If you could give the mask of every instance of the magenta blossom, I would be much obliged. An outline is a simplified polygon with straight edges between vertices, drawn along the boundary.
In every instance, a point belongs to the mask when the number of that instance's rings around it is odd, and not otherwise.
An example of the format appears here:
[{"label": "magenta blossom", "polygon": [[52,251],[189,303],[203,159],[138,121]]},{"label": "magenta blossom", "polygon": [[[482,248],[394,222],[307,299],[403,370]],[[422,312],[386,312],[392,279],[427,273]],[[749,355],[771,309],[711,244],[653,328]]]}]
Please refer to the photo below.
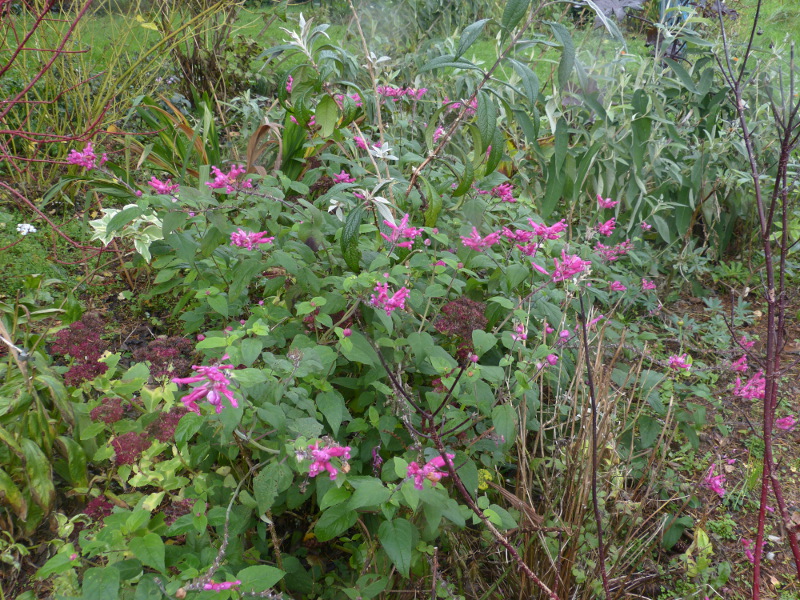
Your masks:
[{"label": "magenta blossom", "polygon": [[[407,248],[411,248],[413,244],[413,240],[423,234],[423,230],[419,228],[409,227],[408,224],[410,218],[409,214],[405,214],[399,225],[397,225],[385,219],[383,224],[393,231],[390,235],[381,232],[381,236],[387,241],[399,247]],[[398,241],[402,239],[404,241]]]},{"label": "magenta blossom", "polygon": [[377,297],[375,294],[371,295],[370,303],[377,308],[383,308],[387,315],[391,315],[392,311],[399,309],[401,310],[405,308],[405,301],[410,296],[410,292],[407,288],[402,287],[391,296],[389,296],[387,283],[377,283],[373,291],[378,292]]},{"label": "magenta blossom", "polygon": [[240,228],[237,231],[231,234],[231,245],[252,250],[256,244],[270,244],[275,240],[274,236],[270,237],[266,237],[268,232],[248,232]]},{"label": "magenta blossom", "polygon": [[610,247],[598,242],[594,250],[605,260],[609,262],[613,262],[626,255],[633,249],[632,244],[629,239],[612,247]]},{"label": "magenta blossom", "polygon": [[[749,539],[742,538],[739,543],[741,543],[746,557],[749,562],[755,563],[755,542]],[[766,543],[766,539],[762,543],[762,549]]]},{"label": "magenta blossom", "polygon": [[350,459],[351,448],[348,446],[331,445],[325,448],[320,444],[312,444],[307,447],[313,461],[308,472],[310,477],[315,477],[321,473],[327,471],[331,480],[336,480],[339,470],[331,464],[331,459],[336,457],[346,461]]},{"label": "magenta blossom", "polygon": [[156,193],[164,195],[171,195],[177,192],[179,188],[179,184],[172,184],[171,178],[163,182],[159,180],[153,175],[148,183],[153,189]]},{"label": "magenta blossom", "polygon": [[433,135],[433,143],[438,143],[438,142],[445,134],[446,133],[444,129],[440,125],[435,131]]},{"label": "magenta blossom", "polygon": [[554,354],[550,354],[546,357],[546,361],[552,366],[555,365],[558,361],[558,356]]},{"label": "magenta blossom", "polygon": [[643,291],[656,289],[656,285],[650,280],[643,278],[641,281],[641,287]]},{"label": "magenta blossom", "polygon": [[563,219],[549,227],[542,224],[537,223],[531,219],[528,220],[533,230],[533,232],[536,236],[551,240],[556,240],[561,237],[560,233],[567,229],[566,221]]},{"label": "magenta blossom", "polygon": [[[414,478],[414,487],[418,490],[422,490],[425,478],[434,484],[438,483],[443,477],[447,477],[448,473],[442,470],[445,466],[445,460],[442,456],[437,456],[421,467],[415,462],[410,462],[408,468],[408,476]],[[447,452],[447,460],[452,466],[452,460],[456,456]]]},{"label": "magenta blossom", "polygon": [[602,235],[607,237],[612,235],[616,225],[615,218],[612,218],[596,227],[597,231]]},{"label": "magenta blossom", "polygon": [[744,355],[735,361],[731,365],[731,370],[738,372],[745,372],[748,368],[748,364],[747,355]]},{"label": "magenta blossom", "polygon": [[674,355],[669,357],[669,367],[674,370],[681,370],[679,369],[688,370],[692,365],[688,362],[688,355],[684,353],[685,354],[679,355]]},{"label": "magenta blossom", "polygon": [[527,330],[523,323],[518,323],[514,328],[515,333],[512,333],[511,336],[514,341],[523,341],[527,340]]},{"label": "magenta blossom", "polygon": [[[87,142],[87,143],[83,150],[79,151],[71,149],[66,161],[70,164],[81,166],[88,170],[96,169],[97,163],[97,156],[94,151],[92,142]],[[103,154],[99,164],[102,165],[107,159],[107,155]]]},{"label": "magenta blossom", "polygon": [[339,174],[334,175],[333,180],[335,184],[344,183],[354,183],[355,179],[352,177],[346,171],[342,170]]},{"label": "magenta blossom", "polygon": [[734,394],[745,399],[763,399],[765,395],[765,391],[766,381],[763,376],[763,371],[759,370],[756,374],[751,377],[746,383],[742,383],[741,379],[737,377],[734,388]]},{"label": "magenta blossom", "polygon": [[214,181],[206,182],[206,186],[212,189],[224,189],[229,193],[242,189],[253,189],[252,179],[248,179],[241,182],[236,181],[238,177],[246,172],[246,167],[239,165],[233,165],[227,174],[222,172],[218,167],[214,166],[211,169],[214,176]]},{"label": "magenta blossom", "polygon": [[566,254],[566,250],[562,250],[560,262],[557,258],[554,259],[555,269],[551,278],[555,282],[566,280],[586,270],[591,265],[590,261],[583,260],[577,255],[570,255]]},{"label": "magenta blossom", "polygon": [[[223,371],[234,369],[234,364],[220,364],[208,366],[196,366],[191,367],[199,374],[183,378],[173,378],[172,382],[179,385],[202,382],[202,385],[195,387],[188,395],[184,396],[181,400],[187,409],[198,414],[201,414],[196,402],[204,397],[215,409],[217,414],[223,411],[222,397],[227,398],[232,407],[238,408],[238,403],[229,387],[231,383]],[[223,361],[229,358],[227,354],[222,357]]]},{"label": "magenta blossom", "polygon": [[294,77],[290,76],[287,78],[286,89],[287,93],[291,93],[292,92],[293,84],[293,78]]},{"label": "magenta blossom", "polygon": [[203,590],[210,591],[221,591],[228,590],[241,585],[241,580],[237,580],[233,582],[223,582],[217,583],[209,582],[203,585]]},{"label": "magenta blossom", "polygon": [[725,485],[726,478],[723,472],[718,475],[715,475],[716,465],[712,463],[704,479],[701,483],[702,486],[718,494],[720,498],[724,497],[726,492],[723,486]]},{"label": "magenta blossom", "polygon": [[354,135],[353,139],[359,149],[365,150],[369,150],[366,142],[363,137],[355,136]]},{"label": "magenta blossom", "polygon": [[478,232],[477,228],[473,227],[470,236],[461,236],[462,243],[464,246],[480,252],[484,249],[492,246],[500,241],[501,232],[494,232],[484,237],[481,237]]},{"label": "magenta blossom", "polygon": [[754,346],[755,342],[756,341],[748,341],[747,336],[745,335],[741,335],[743,336],[739,339],[739,343],[743,348],[748,349]]},{"label": "magenta blossom", "polygon": [[796,421],[793,415],[788,415],[788,416],[775,420],[775,426],[779,429],[787,431],[792,431],[795,427]]},{"label": "magenta blossom", "polygon": [[652,225],[649,224],[645,222],[641,222],[640,226],[643,231],[648,231],[652,229]]},{"label": "magenta blossom", "polygon": [[623,292],[627,290],[627,287],[623,285],[620,281],[615,281],[610,284],[610,289],[613,291],[618,291]]},{"label": "magenta blossom", "polygon": [[604,209],[608,208],[612,208],[617,205],[620,201],[613,201],[609,198],[603,199],[601,195],[597,193],[597,201],[599,208]]},{"label": "magenta blossom", "polygon": [[491,191],[491,195],[498,198],[503,202],[514,203],[517,201],[513,196],[513,185],[509,182],[505,183],[495,187]]}]

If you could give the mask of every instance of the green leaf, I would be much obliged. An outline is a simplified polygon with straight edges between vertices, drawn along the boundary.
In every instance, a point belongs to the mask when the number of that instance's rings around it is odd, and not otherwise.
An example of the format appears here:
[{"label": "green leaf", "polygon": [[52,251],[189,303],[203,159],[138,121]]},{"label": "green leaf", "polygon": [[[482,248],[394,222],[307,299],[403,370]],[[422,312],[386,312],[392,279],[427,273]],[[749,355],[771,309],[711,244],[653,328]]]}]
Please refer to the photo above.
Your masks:
[{"label": "green leaf", "polygon": [[267,565],[260,565],[248,567],[238,572],[237,579],[241,581],[240,589],[245,592],[255,591],[256,592],[262,592],[274,587],[286,574],[283,570]]},{"label": "green leaf", "polygon": [[685,515],[673,520],[673,515],[667,515],[665,518],[665,522],[666,528],[663,534],[662,541],[663,547],[668,550],[674,546],[686,530],[693,526],[693,521],[691,517],[687,515]]},{"label": "green leaf", "polygon": [[325,94],[317,105],[315,113],[315,119],[316,123],[321,129],[320,133],[323,138],[329,137],[334,131],[339,120],[339,108],[332,96]]},{"label": "green leaf", "polygon": [[405,577],[409,577],[412,553],[416,531],[413,525],[405,519],[400,518],[390,521],[384,521],[379,528],[378,535],[381,544],[401,575]]},{"label": "green leaf", "polygon": [[259,356],[263,348],[263,344],[261,340],[254,338],[247,338],[241,341],[240,351],[242,363],[246,366],[250,367]]},{"label": "green leaf", "polygon": [[358,247],[359,230],[363,219],[364,213],[363,207],[359,206],[348,214],[347,218],[344,225],[340,242],[344,260],[349,268],[356,273],[360,272],[360,268],[361,252]]},{"label": "green leaf", "polygon": [[497,110],[490,98],[485,92],[479,90],[476,119],[476,123],[481,137],[481,147],[475,149],[483,153],[487,148],[494,136],[494,133],[497,128]]},{"label": "green leaf", "polygon": [[474,180],[474,169],[470,161],[466,160],[464,162],[464,169],[459,184],[452,194],[455,198],[464,195],[469,191]]},{"label": "green leaf", "polygon": [[109,233],[119,230],[125,225],[131,222],[146,211],[138,206],[129,206],[113,216],[108,223],[106,230]]},{"label": "green leaf", "polygon": [[659,421],[651,417],[643,416],[638,421],[640,436],[640,441],[643,448],[650,448],[661,433],[662,427]]},{"label": "green leaf", "polygon": [[228,302],[226,296],[222,294],[216,294],[218,295],[208,296],[206,299],[210,307],[216,312],[227,318],[228,316]]},{"label": "green leaf", "polygon": [[494,407],[492,411],[492,419],[496,433],[504,439],[504,446],[512,445],[516,439],[517,429],[517,413],[513,406],[507,404],[503,404]]},{"label": "green leaf", "polygon": [[175,430],[174,438],[177,444],[182,444],[188,442],[203,425],[204,421],[202,417],[193,412],[189,412],[182,416]]},{"label": "green leaf", "polygon": [[19,519],[24,521],[27,518],[28,506],[21,491],[7,473],[0,467],[0,503],[10,506]]},{"label": "green leaf", "polygon": [[493,133],[493,137],[490,150],[485,169],[485,174],[487,175],[493,172],[497,167],[502,157],[505,144],[505,139],[501,130],[502,129],[496,127]]},{"label": "green leaf", "polygon": [[480,356],[484,354],[493,347],[495,346],[498,340],[495,336],[482,330],[475,329],[472,333],[473,346],[477,355]]},{"label": "green leaf", "polygon": [[460,58],[466,51],[478,38],[489,19],[482,19],[471,24],[462,31],[457,50],[454,58]]},{"label": "green leaf", "polygon": [[117,600],[119,596],[120,572],[112,567],[100,567],[98,568],[91,568],[85,571],[82,589],[84,600]]},{"label": "green leaf", "polygon": [[36,504],[40,506],[45,513],[49,513],[55,503],[55,490],[52,478],[52,471],[50,462],[44,453],[34,441],[26,438],[22,438],[20,446],[25,457],[25,467],[31,493]]},{"label": "green leaf", "polygon": [[427,206],[424,213],[424,223],[426,227],[435,227],[439,216],[443,207],[443,201],[441,196],[431,184],[426,179],[420,178],[424,180],[427,194]]},{"label": "green leaf", "polygon": [[548,218],[555,208],[558,201],[562,196],[564,188],[565,180],[561,172],[556,167],[556,156],[554,155],[549,163],[545,195],[541,202],[541,217]]},{"label": "green leaf", "polygon": [[318,540],[322,542],[328,541],[342,534],[352,527],[357,521],[358,515],[356,511],[352,509],[346,504],[340,504],[330,508],[324,512],[316,524],[314,530]]},{"label": "green leaf", "polygon": [[558,172],[561,172],[568,149],[569,133],[568,126],[564,118],[559,118],[557,122],[554,134],[554,147],[555,167]]},{"label": "green leaf", "polygon": [[144,565],[149,566],[163,573],[165,570],[165,549],[163,541],[160,536],[154,533],[149,533],[144,536],[133,538],[129,543],[129,547],[131,551]]},{"label": "green leaf", "polygon": [[82,447],[72,438],[65,436],[59,436],[56,441],[66,458],[68,465],[68,471],[70,479],[70,484],[74,487],[88,487],[87,462],[87,457]]},{"label": "green leaf", "polygon": [[664,62],[670,66],[677,76],[685,88],[693,93],[698,93],[696,86],[690,74],[684,67],[674,60],[667,58],[663,58]]},{"label": "green leaf", "polygon": [[504,9],[501,21],[502,26],[509,31],[513,29],[522,19],[528,10],[530,0],[508,0]]},{"label": "green leaf", "polygon": [[563,24],[554,22],[548,22],[555,37],[562,44],[562,57],[558,69],[558,77],[560,89],[564,90],[573,70],[575,59],[575,47],[571,36],[569,32]]},{"label": "green leaf", "polygon": [[324,511],[329,508],[343,503],[351,497],[351,493],[347,488],[343,487],[339,488],[335,487],[330,487],[319,502],[319,507],[320,511]]},{"label": "green leaf", "polygon": [[538,78],[534,72],[525,64],[513,59],[509,59],[514,69],[520,78],[522,88],[525,92],[528,100],[531,106],[535,104],[538,98],[540,84]]},{"label": "green leaf", "polygon": [[263,468],[256,476],[253,481],[253,489],[258,508],[260,514],[264,514],[271,509],[276,499],[277,495],[289,488],[293,480],[293,474],[288,465],[281,463],[270,463]]},{"label": "green leaf", "polygon": [[377,356],[374,350],[370,345],[366,338],[359,331],[352,331],[351,336],[345,340],[351,342],[346,348],[343,343],[340,350],[345,358],[350,361],[372,366],[377,365]]},{"label": "green leaf", "polygon": [[392,493],[385,487],[381,481],[371,477],[365,478],[350,478],[348,481],[353,484],[356,489],[349,502],[350,508],[357,509],[369,506],[379,506],[388,500]]},{"label": "green leaf", "polygon": [[319,393],[316,398],[316,403],[318,408],[328,423],[334,436],[337,436],[341,423],[346,418],[351,418],[348,412],[342,395],[334,391]]},{"label": "green leaf", "polygon": [[73,544],[69,544],[70,551],[64,551],[68,548],[63,548],[60,552],[51,557],[41,568],[37,570],[34,577],[39,580],[43,580],[53,575],[62,573],[72,568],[73,561],[70,559],[70,555],[74,550]]}]

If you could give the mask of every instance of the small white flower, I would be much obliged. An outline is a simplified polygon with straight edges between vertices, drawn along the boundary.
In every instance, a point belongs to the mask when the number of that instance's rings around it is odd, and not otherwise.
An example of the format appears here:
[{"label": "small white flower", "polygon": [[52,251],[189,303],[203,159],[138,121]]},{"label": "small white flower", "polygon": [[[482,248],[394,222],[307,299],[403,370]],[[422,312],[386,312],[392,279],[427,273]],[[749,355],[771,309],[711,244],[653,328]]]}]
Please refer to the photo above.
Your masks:
[{"label": "small white flower", "polygon": [[344,204],[335,198],[330,200],[330,204],[328,210],[329,213],[334,213],[340,221],[344,221],[343,211],[342,208]]},{"label": "small white flower", "polygon": [[25,223],[17,224],[16,230],[20,235],[24,236],[30,233],[36,233],[37,229],[33,225]]},{"label": "small white flower", "polygon": [[376,158],[387,160],[398,160],[398,157],[391,154],[392,148],[385,142],[379,146],[377,144],[373,145],[369,151],[372,156]]}]

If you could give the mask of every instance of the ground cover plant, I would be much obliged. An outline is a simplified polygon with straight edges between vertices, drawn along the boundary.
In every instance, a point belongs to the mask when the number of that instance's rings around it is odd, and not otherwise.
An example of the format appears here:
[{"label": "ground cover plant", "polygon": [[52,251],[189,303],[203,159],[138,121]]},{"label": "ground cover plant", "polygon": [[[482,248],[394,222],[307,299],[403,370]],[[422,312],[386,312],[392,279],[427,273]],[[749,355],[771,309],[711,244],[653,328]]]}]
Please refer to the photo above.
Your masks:
[{"label": "ground cover plant", "polygon": [[[281,37],[250,55],[255,64],[277,65],[266,78],[274,93],[240,73],[228,78],[209,66],[211,46],[233,44],[225,30],[231,18],[200,2],[148,29],[174,43],[182,96],[137,93],[105,136],[81,130],[46,167],[62,174],[29,198],[21,179],[0,181],[9,205],[28,218],[6,231],[5,257],[44,234],[63,240],[79,268],[58,279],[30,272],[0,303],[0,513],[5,596],[21,598],[495,598],[761,598],[797,595],[800,566],[795,513],[796,383],[795,271],[797,102],[792,54],[756,52],[757,28],[740,48],[726,36],[726,19],[661,27],[656,57],[631,53],[621,23],[590,1],[602,32],[579,33],[562,6],[513,0],[495,10],[476,2],[468,23],[434,3],[412,3],[425,25],[402,39],[415,53],[382,47],[383,16],[349,3],[324,14],[348,21],[348,35],[335,40],[327,23],[299,11],[282,23]],[[167,31],[173,22],[189,23],[207,11],[220,21],[176,39]],[[491,62],[475,54],[474,45],[490,40]],[[76,208],[59,224],[55,202]]]}]

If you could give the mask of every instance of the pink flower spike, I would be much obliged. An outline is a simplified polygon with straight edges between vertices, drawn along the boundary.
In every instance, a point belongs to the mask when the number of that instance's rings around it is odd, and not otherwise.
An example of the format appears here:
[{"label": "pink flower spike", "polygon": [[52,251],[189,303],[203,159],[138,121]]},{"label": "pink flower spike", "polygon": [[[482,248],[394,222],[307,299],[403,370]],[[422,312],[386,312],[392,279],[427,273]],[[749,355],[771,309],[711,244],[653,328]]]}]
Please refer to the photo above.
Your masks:
[{"label": "pink flower spike", "polygon": [[763,376],[763,371],[760,370],[750,378],[744,385],[739,377],[737,377],[733,391],[734,395],[747,399],[764,399],[766,382]]},{"label": "pink flower spike", "polygon": [[641,222],[640,226],[643,231],[648,231],[652,229],[652,225],[649,224],[645,222]]},{"label": "pink flower spike", "polygon": [[491,195],[498,198],[503,202],[514,203],[517,201],[513,196],[513,185],[509,182],[505,183],[495,187],[491,191]]},{"label": "pink flower spike", "polygon": [[[440,470],[445,467],[445,460],[440,456],[436,456],[423,466],[419,466],[416,462],[409,463],[407,474],[408,477],[413,477],[414,481],[414,488],[422,491],[425,478],[435,485],[444,477],[448,476],[448,472]],[[456,457],[454,454],[446,453],[447,459],[452,466],[452,459]]]},{"label": "pink flower spike", "polygon": [[743,336],[739,339],[739,343],[744,349],[749,349],[753,347],[755,343],[755,341],[748,341],[747,336],[745,335],[741,335]]},{"label": "pink flower spike", "polygon": [[551,279],[555,282],[566,280],[587,270],[591,264],[590,261],[584,261],[577,255],[570,255],[566,254],[566,250],[562,250],[561,259],[554,259],[555,268]]},{"label": "pink flower spike", "polygon": [[179,184],[172,184],[171,179],[168,179],[164,182],[160,181],[153,175],[148,183],[153,189],[157,193],[163,195],[171,195],[175,193],[179,190]]},{"label": "pink flower spike", "polygon": [[531,265],[535,270],[548,277],[550,277],[551,276],[549,272],[543,267],[532,261]]},{"label": "pink flower spike", "polygon": [[641,281],[641,287],[643,291],[650,290],[654,290],[656,289],[656,285],[650,280],[643,278]]},{"label": "pink flower spike", "polygon": [[523,341],[527,340],[527,330],[523,324],[519,322],[514,328],[515,333],[512,333],[511,336],[514,341]]},{"label": "pink flower spike", "polygon": [[291,93],[292,92],[293,82],[293,78],[294,77],[290,76],[287,78],[286,89],[287,93]]},{"label": "pink flower spike", "polygon": [[405,301],[410,295],[410,290],[404,287],[402,287],[390,297],[388,291],[388,284],[384,282],[376,284],[374,291],[378,293],[371,295],[370,304],[375,307],[384,309],[387,315],[391,315],[394,310],[401,310],[405,308]]},{"label": "pink flower spike", "polygon": [[536,236],[551,240],[556,240],[561,237],[561,233],[567,229],[566,220],[563,219],[549,227],[542,224],[537,223],[531,219],[529,219],[529,223],[533,229],[533,232]]},{"label": "pink flower spike", "polygon": [[500,241],[501,232],[494,232],[482,238],[478,233],[477,228],[473,227],[470,236],[461,236],[462,244],[466,247],[480,252],[484,249],[492,246]]},{"label": "pink flower spike", "polygon": [[615,281],[610,284],[610,288],[612,291],[616,291],[623,292],[627,290],[627,287],[623,285],[620,281]]},{"label": "pink flower spike", "polygon": [[339,174],[333,176],[333,180],[335,184],[342,183],[354,183],[355,179],[352,177],[346,171],[342,170]]},{"label": "pink flower spike", "polygon": [[567,330],[562,330],[559,334],[559,336],[562,340],[565,339],[569,338],[571,335],[569,331]]},{"label": "pink flower spike", "polygon": [[88,170],[94,169],[97,165],[97,157],[94,151],[92,142],[87,142],[87,143],[83,150],[79,152],[78,150],[72,149],[67,157],[67,162],[74,165],[81,166]]},{"label": "pink flower spike", "polygon": [[[204,398],[214,407],[217,414],[223,411],[222,397],[226,397],[232,407],[237,408],[238,402],[229,387],[231,382],[226,376],[225,371],[233,370],[234,364],[219,364],[208,366],[195,366],[191,367],[199,374],[183,378],[173,378],[172,382],[178,385],[203,382],[180,400],[189,411],[201,414],[196,402]],[[226,360],[228,356],[224,355],[221,360]]]},{"label": "pink flower spike", "polygon": [[547,323],[545,323],[545,325],[544,330],[546,335],[554,332],[555,330]]},{"label": "pink flower spike", "polygon": [[206,591],[223,591],[228,590],[241,585],[241,580],[237,580],[233,582],[223,582],[217,583],[209,582],[203,585],[203,589]]},{"label": "pink flower spike", "polygon": [[685,354],[680,355],[676,355],[670,356],[669,361],[669,367],[674,370],[679,370],[681,369],[686,370],[690,369],[691,365],[688,361],[688,355],[684,353]]},{"label": "pink flower spike", "polygon": [[599,208],[603,209],[612,208],[617,205],[620,201],[613,201],[609,198],[604,200],[601,195],[597,193],[597,200]]},{"label": "pink flower spike", "polygon": [[212,174],[214,175],[214,180],[205,183],[206,186],[212,189],[224,189],[229,193],[244,189],[253,189],[253,184],[251,179],[247,179],[241,182],[237,181],[238,177],[246,173],[246,167],[239,165],[233,165],[228,173],[224,173],[216,166],[211,167]]},{"label": "pink flower spike", "polygon": [[368,147],[366,142],[362,137],[358,136],[354,136],[353,139],[359,149],[364,150],[368,150]]},{"label": "pink flower spike", "polygon": [[310,477],[315,477],[321,473],[327,471],[331,480],[336,480],[339,470],[330,463],[331,459],[335,457],[340,459],[344,462],[350,459],[351,448],[348,445],[343,447],[336,444],[325,447],[320,444],[313,444],[308,446],[308,450],[313,461],[308,472]]},{"label": "pink flower spike", "polygon": [[724,497],[726,492],[723,486],[724,486],[726,478],[723,472],[718,475],[714,475],[716,468],[715,463],[712,463],[704,479],[701,483],[702,486],[718,494],[720,498]]},{"label": "pink flower spike", "polygon": [[268,232],[248,232],[240,228],[237,231],[231,234],[231,246],[235,246],[252,250],[256,244],[270,244],[275,240],[274,236],[270,237],[266,237]]},{"label": "pink flower spike", "polygon": [[433,135],[433,143],[438,143],[442,136],[446,133],[444,129],[440,125],[435,131]]},{"label": "pink flower spike", "polygon": [[775,426],[779,429],[786,431],[793,431],[795,427],[796,423],[795,419],[793,415],[788,415],[788,416],[775,420]]},{"label": "pink flower spike", "polygon": [[410,218],[409,214],[405,214],[399,225],[394,224],[387,220],[384,220],[384,225],[393,231],[389,236],[381,231],[381,236],[390,243],[399,247],[410,248],[413,246],[413,240],[423,234],[424,230],[420,228],[409,227],[408,224]]},{"label": "pink flower spike", "polygon": [[601,224],[596,227],[597,231],[602,235],[607,237],[612,235],[616,225],[615,218],[611,218],[611,219]]},{"label": "pink flower spike", "polygon": [[748,364],[747,355],[743,355],[740,358],[731,364],[731,370],[738,372],[745,372],[748,368]]}]

